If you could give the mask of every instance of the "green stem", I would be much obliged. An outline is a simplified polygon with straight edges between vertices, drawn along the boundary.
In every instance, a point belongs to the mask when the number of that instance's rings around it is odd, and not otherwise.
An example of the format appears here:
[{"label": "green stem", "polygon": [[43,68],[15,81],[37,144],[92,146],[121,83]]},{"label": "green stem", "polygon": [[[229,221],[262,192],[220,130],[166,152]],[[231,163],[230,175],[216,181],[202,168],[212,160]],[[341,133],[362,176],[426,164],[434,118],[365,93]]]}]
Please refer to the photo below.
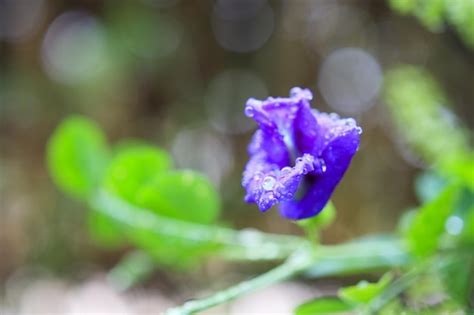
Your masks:
[{"label": "green stem", "polygon": [[419,263],[413,268],[391,284],[380,294],[370,301],[370,303],[364,308],[362,314],[367,315],[378,314],[380,310],[418,280],[421,275],[440,272],[439,271],[444,268],[452,262],[448,257],[436,256]]},{"label": "green stem", "polygon": [[211,243],[220,246],[221,250],[220,254],[225,258],[231,259],[259,261],[266,260],[277,260],[284,259],[293,253],[295,249],[307,242],[303,238],[292,236],[264,233],[257,230],[248,229],[237,231],[232,229],[215,226],[204,225],[170,218],[159,215],[155,212],[132,205],[105,192],[102,192],[93,197],[90,203],[91,208],[113,218],[115,221],[126,229],[143,229],[158,235],[184,239],[196,242]]},{"label": "green stem", "polygon": [[267,272],[252,279],[243,282],[203,299],[186,302],[182,306],[170,309],[164,314],[168,315],[186,315],[191,314],[208,309],[212,307],[232,300],[242,295],[287,279],[301,272],[314,263],[315,258],[313,250],[310,246],[305,246],[297,250],[281,265]]},{"label": "green stem", "polygon": [[229,301],[255,290],[287,279],[301,273],[313,278],[379,269],[384,269],[396,266],[402,266],[411,262],[410,257],[398,240],[388,239],[378,240],[363,240],[335,246],[319,246],[314,248],[308,245],[300,248],[283,264],[256,278],[248,280],[203,299],[188,302],[179,307],[171,309],[165,314],[169,315],[185,315],[195,313]]},{"label": "green stem", "polygon": [[120,262],[109,271],[107,275],[107,281],[114,287],[121,291],[127,290],[128,289],[137,283],[149,277],[156,268],[155,262],[151,256],[144,252],[139,250],[135,250],[128,254],[120,260]]},{"label": "green stem", "polygon": [[[203,242],[220,245],[220,252],[225,258],[251,260],[268,260],[287,259],[283,264],[268,272],[255,278],[241,283],[204,299],[189,302],[180,307],[170,310],[168,314],[191,314],[231,300],[252,291],[284,280],[303,272],[308,277],[320,277],[330,275],[336,275],[370,269],[378,269],[405,265],[410,261],[410,257],[398,240],[391,238],[366,239],[339,245],[331,246],[320,245],[315,248],[305,239],[298,237],[263,233],[255,230],[247,230],[237,231],[222,227],[203,225],[169,218],[161,216],[152,211],[134,206],[102,191],[91,200],[90,206],[94,209],[111,218],[127,232],[137,228],[158,235],[184,239],[196,242]],[[131,262],[136,262],[136,257],[130,257]],[[138,256],[140,263],[142,257]]]}]

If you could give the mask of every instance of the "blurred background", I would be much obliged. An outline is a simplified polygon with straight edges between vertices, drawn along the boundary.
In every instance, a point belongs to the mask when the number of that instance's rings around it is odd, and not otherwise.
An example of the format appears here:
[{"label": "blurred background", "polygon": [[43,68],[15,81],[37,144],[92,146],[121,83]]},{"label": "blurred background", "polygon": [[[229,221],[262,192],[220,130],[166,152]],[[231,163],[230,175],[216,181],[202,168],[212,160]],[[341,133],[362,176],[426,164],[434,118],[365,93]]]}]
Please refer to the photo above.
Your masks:
[{"label": "blurred background", "polygon": [[[152,0],[130,1],[68,0],[0,0],[0,297],[0,312],[39,313],[65,312],[61,307],[68,303],[71,314],[86,313],[88,303],[94,304],[94,297],[101,297],[100,304],[116,307],[118,312],[133,314],[162,309],[174,303],[173,299],[204,288],[217,274],[230,279],[259,270],[249,266],[229,267],[214,262],[191,275],[158,270],[155,276],[134,291],[121,295],[104,283],[103,274],[117,262],[126,249],[104,251],[89,238],[85,224],[85,207],[57,191],[48,174],[44,159],[47,140],[58,123],[69,114],[80,113],[98,122],[112,142],[125,138],[144,139],[171,152],[178,167],[195,169],[207,174],[220,192],[223,202],[223,219],[238,228],[255,227],[269,232],[299,233],[295,225],[279,217],[275,209],[263,215],[252,205],[244,204],[240,178],[247,157],[245,148],[256,125],[242,114],[245,101],[248,97],[286,96],[293,86],[309,87],[315,94],[313,108],[355,118],[364,130],[360,150],[332,199],[338,209],[336,222],[323,234],[324,243],[336,243],[369,233],[392,231],[402,212],[417,204],[413,190],[414,176],[425,166],[398,136],[382,95],[385,73],[401,64],[413,64],[427,71],[443,88],[448,100],[445,105],[459,118],[456,122],[472,130],[474,119],[474,12],[467,12],[467,26],[461,27],[435,7],[412,13],[407,1],[263,0]],[[310,287],[289,287],[301,299],[307,298]],[[46,299],[67,301],[52,308]],[[457,4],[465,1],[451,1],[455,14]],[[275,288],[269,294],[282,294]]]}]

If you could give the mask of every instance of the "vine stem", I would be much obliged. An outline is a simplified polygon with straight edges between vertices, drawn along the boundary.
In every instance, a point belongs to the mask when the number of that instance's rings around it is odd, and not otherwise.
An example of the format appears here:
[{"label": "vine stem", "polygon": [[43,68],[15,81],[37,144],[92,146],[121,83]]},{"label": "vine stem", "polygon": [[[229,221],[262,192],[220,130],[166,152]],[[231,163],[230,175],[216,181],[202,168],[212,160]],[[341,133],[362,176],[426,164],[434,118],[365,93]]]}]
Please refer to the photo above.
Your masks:
[{"label": "vine stem", "polygon": [[[391,237],[373,237],[342,244],[328,246],[320,245],[316,247],[306,240],[300,237],[265,233],[257,230],[244,230],[238,231],[228,228],[198,224],[161,216],[150,210],[137,207],[126,202],[105,192],[100,192],[90,200],[91,208],[109,217],[123,228],[125,232],[133,234],[135,229],[143,230],[157,235],[217,245],[221,256],[228,259],[235,259],[255,261],[287,259],[280,265],[268,272],[202,299],[190,301],[181,306],[168,310],[167,315],[180,315],[191,314],[226,302],[253,291],[287,279],[304,272],[306,277],[313,278],[387,268],[405,265],[410,261],[410,256],[400,241]],[[139,254],[126,258],[124,262],[124,269],[119,266],[115,269],[115,275],[111,274],[111,280],[119,280],[123,282],[125,288],[130,286],[133,281],[128,273],[128,263],[145,266],[145,273],[151,270],[148,258]],[[125,281],[122,281],[125,273]]]},{"label": "vine stem", "polygon": [[202,242],[216,245],[220,250],[219,256],[233,260],[243,260],[258,261],[287,259],[298,247],[308,242],[301,237],[266,233],[252,229],[246,229],[238,231],[228,228],[199,224],[170,218],[159,215],[155,212],[132,205],[106,192],[102,191],[92,198],[90,202],[91,208],[111,218],[131,233],[138,228],[163,236],[183,239],[195,242]]},{"label": "vine stem", "polygon": [[282,264],[271,270],[250,280],[244,281],[236,285],[216,293],[206,298],[202,299],[189,301],[178,307],[170,309],[164,315],[186,315],[196,313],[232,300],[242,295],[270,285],[287,279],[292,277],[303,271],[312,265],[315,261],[314,249],[308,245],[300,248]]},{"label": "vine stem", "polygon": [[259,276],[223,290],[203,299],[186,302],[181,306],[168,310],[165,315],[186,315],[195,313],[229,301],[253,291],[287,279],[302,273],[306,278],[314,278],[355,273],[374,270],[381,270],[397,266],[407,265],[411,260],[410,256],[397,239],[367,239],[339,245],[327,246],[320,245],[315,248],[309,244],[303,246],[298,249],[281,265]]}]

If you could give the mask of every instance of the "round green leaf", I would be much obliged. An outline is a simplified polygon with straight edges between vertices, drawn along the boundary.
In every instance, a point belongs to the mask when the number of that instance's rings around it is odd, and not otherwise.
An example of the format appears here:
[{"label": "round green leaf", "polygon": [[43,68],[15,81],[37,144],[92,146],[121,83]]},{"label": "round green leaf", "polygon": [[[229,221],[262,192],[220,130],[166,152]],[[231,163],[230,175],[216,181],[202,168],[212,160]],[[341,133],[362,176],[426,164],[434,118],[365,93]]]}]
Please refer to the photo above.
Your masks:
[{"label": "round green leaf", "polygon": [[65,192],[79,198],[85,198],[95,191],[101,179],[109,159],[109,155],[105,137],[99,127],[93,122],[81,116],[72,116],[61,123],[54,132],[47,145],[47,161],[51,176],[57,185]]},{"label": "round green leaf", "polygon": [[[204,224],[212,224],[216,219],[219,212],[219,198],[217,192],[208,179],[196,172],[190,171],[169,171],[160,173],[143,186],[137,197],[137,203],[140,207],[155,211],[158,215],[180,220]],[[158,262],[180,268],[190,266],[197,262],[199,258],[216,248],[215,244],[201,242],[165,236],[161,237],[147,231],[131,229],[130,238],[139,246],[150,253]]]},{"label": "round green leaf", "polygon": [[[128,141],[126,145],[122,145],[116,150],[115,154],[106,171],[103,181],[106,190],[131,203],[136,204],[136,198],[141,188],[154,176],[158,173],[168,169],[172,164],[171,159],[168,154],[164,151],[137,141]],[[115,247],[123,243],[124,237],[122,229],[118,226],[113,219],[100,213],[99,211],[93,209],[90,214],[89,219],[89,226],[92,237],[104,246]]]},{"label": "round green leaf", "polygon": [[207,178],[197,172],[185,170],[186,171],[169,171],[158,174],[145,185],[141,189],[137,197],[137,202],[139,206],[155,211],[161,215],[177,219],[199,223],[212,223],[217,217],[219,210],[219,198],[216,190]]},{"label": "round green leaf", "polygon": [[171,167],[172,163],[170,156],[164,151],[148,145],[139,144],[135,145],[124,146],[123,150],[119,151],[113,159],[106,172],[104,183],[104,188],[109,191],[130,202],[135,203],[138,193],[145,184],[152,178],[159,173]]}]

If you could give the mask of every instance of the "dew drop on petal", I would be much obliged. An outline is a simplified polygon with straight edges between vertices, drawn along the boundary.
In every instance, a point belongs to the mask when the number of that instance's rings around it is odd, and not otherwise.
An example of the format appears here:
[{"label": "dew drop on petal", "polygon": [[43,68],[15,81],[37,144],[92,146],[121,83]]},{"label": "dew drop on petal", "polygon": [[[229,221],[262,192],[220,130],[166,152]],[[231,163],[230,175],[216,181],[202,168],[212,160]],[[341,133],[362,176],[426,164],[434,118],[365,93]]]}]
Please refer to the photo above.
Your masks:
[{"label": "dew drop on petal", "polygon": [[341,117],[336,113],[329,113],[329,117],[333,120],[334,120],[334,121],[339,119]]},{"label": "dew drop on petal", "polygon": [[319,171],[321,173],[325,173],[327,169],[327,166],[324,160],[325,159],[320,158],[315,161],[314,164],[318,172]]},{"label": "dew drop on petal", "polygon": [[325,163],[324,160],[321,160],[322,164],[321,165],[321,170],[324,174],[325,171],[326,173],[327,167]]},{"label": "dew drop on petal", "polygon": [[254,115],[254,108],[250,106],[246,106],[244,111],[246,116],[249,117],[253,117]]},{"label": "dew drop on petal", "polygon": [[354,126],[356,125],[356,121],[352,118],[346,118],[344,121],[344,125],[349,126]]},{"label": "dew drop on petal", "polygon": [[289,166],[282,168],[280,172],[282,174],[280,175],[285,175],[291,172],[292,168],[291,170],[291,167],[287,167]]},{"label": "dew drop on petal", "polygon": [[262,184],[262,188],[267,191],[272,190],[274,188],[276,181],[276,179],[272,176],[266,176],[263,180]]}]

